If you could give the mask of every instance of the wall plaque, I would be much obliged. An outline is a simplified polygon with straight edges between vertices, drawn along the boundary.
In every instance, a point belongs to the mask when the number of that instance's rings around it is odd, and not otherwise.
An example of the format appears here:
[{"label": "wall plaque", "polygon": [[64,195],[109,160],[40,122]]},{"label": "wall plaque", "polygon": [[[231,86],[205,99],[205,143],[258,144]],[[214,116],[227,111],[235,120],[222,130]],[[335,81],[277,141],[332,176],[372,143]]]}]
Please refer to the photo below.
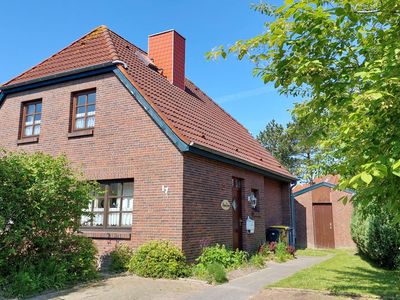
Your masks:
[{"label": "wall plaque", "polygon": [[223,200],[221,203],[221,208],[224,210],[229,210],[229,209],[231,206],[229,201],[227,200]]}]

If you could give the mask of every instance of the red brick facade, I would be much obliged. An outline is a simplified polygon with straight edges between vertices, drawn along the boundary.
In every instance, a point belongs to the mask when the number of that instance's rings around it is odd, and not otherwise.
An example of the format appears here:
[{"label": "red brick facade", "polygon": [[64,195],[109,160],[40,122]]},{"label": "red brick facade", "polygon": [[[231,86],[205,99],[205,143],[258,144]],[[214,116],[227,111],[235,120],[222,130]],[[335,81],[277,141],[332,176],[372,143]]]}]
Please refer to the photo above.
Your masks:
[{"label": "red brick facade", "polygon": [[[232,246],[232,209],[225,211],[221,208],[221,201],[225,199],[232,201],[232,176],[243,179],[242,200],[242,210],[243,221],[250,215],[255,221],[255,234],[248,234],[243,226],[243,249],[251,251],[265,240],[265,228],[270,225],[289,224],[289,205],[288,184],[259,174],[193,154],[185,154],[179,151],[127,90],[113,73],[109,73],[85,79],[71,81],[47,87],[7,95],[6,99],[0,109],[0,146],[13,151],[40,151],[54,155],[65,154],[77,168],[81,168],[89,180],[134,179],[134,204],[132,229],[130,233],[103,232],[89,235],[93,237],[97,235],[95,241],[101,253],[106,253],[113,249],[117,242],[123,242],[135,247],[148,240],[161,239],[171,240],[185,251],[190,260],[199,254],[201,243],[221,243]],[[69,132],[71,93],[92,88],[96,88],[96,122],[93,135],[70,138]],[[42,126],[38,143],[18,144],[18,135],[22,102],[42,98]],[[259,191],[259,211],[252,210],[247,200],[252,188]],[[162,185],[169,187],[168,194],[162,192]]]},{"label": "red brick facade", "polygon": [[355,244],[352,240],[350,232],[350,225],[353,208],[351,203],[343,204],[339,199],[344,196],[352,197],[350,193],[334,190],[330,187],[326,186],[321,186],[303,194],[295,197],[296,221],[296,244],[302,248],[315,248],[315,234],[313,210],[313,204],[318,203],[331,203],[332,207],[334,239],[335,248],[354,248]]}]

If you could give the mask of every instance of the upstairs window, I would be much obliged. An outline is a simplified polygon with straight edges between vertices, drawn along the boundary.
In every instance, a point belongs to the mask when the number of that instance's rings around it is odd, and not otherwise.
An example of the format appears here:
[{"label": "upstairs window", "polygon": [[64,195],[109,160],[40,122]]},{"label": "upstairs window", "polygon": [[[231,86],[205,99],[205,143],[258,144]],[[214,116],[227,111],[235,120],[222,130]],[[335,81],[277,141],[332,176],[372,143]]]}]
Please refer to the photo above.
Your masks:
[{"label": "upstairs window", "polygon": [[81,130],[90,129],[94,128],[95,124],[96,97],[96,90],[90,90],[86,91],[78,92],[73,94],[73,99],[72,122],[72,131],[76,131]]},{"label": "upstairs window", "polygon": [[41,121],[42,103],[40,99],[36,101],[28,102],[23,104],[21,134],[21,138],[39,136],[40,132],[41,125]]},{"label": "upstairs window", "polygon": [[81,222],[82,226],[87,227],[108,229],[115,228],[130,228],[132,225],[133,197],[133,181],[112,181],[108,182],[100,182],[101,192],[97,195],[96,195],[94,200],[90,202],[87,211],[93,213],[94,217],[82,216]]}]

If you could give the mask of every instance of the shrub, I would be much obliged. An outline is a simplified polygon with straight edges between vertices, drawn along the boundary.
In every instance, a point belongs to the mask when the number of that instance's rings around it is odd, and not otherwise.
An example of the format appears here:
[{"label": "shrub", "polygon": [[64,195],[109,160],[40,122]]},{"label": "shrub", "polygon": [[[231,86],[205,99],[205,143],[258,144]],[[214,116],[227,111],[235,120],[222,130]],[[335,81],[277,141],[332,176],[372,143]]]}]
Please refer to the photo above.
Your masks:
[{"label": "shrub", "polygon": [[400,225],[393,223],[393,217],[387,213],[379,209],[372,214],[370,213],[364,213],[355,207],[352,218],[351,229],[352,238],[358,247],[359,251],[380,265],[389,268],[395,268],[398,263],[398,258],[400,255]]},{"label": "shrub", "polygon": [[182,251],[177,247],[166,241],[151,241],[140,246],[134,254],[129,263],[129,271],[143,277],[162,278],[173,278],[184,277],[189,274],[189,269],[186,263],[186,259]]},{"label": "shrub", "polygon": [[263,268],[265,265],[265,259],[263,255],[259,253],[256,254],[250,257],[249,264],[257,268]]},{"label": "shrub", "polygon": [[228,281],[228,280],[225,269],[223,265],[218,263],[213,263],[207,266],[207,272],[209,276],[209,278],[208,282],[211,283],[223,283]]},{"label": "shrub", "polygon": [[216,245],[204,248],[203,247],[202,254],[196,260],[198,264],[202,264],[203,266],[207,266],[216,263],[221,264],[225,268],[237,268],[241,266],[247,259],[247,253],[244,251],[236,250],[234,251],[227,248],[223,245],[216,244]]},{"label": "shrub", "polygon": [[283,242],[278,242],[275,249],[275,260],[279,262],[284,262],[288,260],[293,256],[287,252],[287,247],[285,243]]},{"label": "shrub", "polygon": [[129,266],[129,263],[134,253],[134,252],[128,245],[124,244],[120,244],[115,247],[115,248],[110,254],[111,261],[110,268],[111,271],[121,272],[122,271],[127,271]]},{"label": "shrub", "polygon": [[213,263],[205,266],[202,264],[198,264],[194,266],[192,270],[194,276],[202,280],[208,281],[206,282],[210,284],[213,283],[223,283],[227,281],[228,281],[225,268],[224,268],[222,264],[217,263]]},{"label": "shrub", "polygon": [[0,281],[0,288],[7,296],[24,296],[33,294],[49,288],[60,288],[69,283],[93,278],[96,274],[95,267],[95,249],[91,240],[76,236],[83,210],[87,208],[97,185],[85,181],[69,164],[65,157],[54,158],[41,153],[29,154],[0,151]]}]

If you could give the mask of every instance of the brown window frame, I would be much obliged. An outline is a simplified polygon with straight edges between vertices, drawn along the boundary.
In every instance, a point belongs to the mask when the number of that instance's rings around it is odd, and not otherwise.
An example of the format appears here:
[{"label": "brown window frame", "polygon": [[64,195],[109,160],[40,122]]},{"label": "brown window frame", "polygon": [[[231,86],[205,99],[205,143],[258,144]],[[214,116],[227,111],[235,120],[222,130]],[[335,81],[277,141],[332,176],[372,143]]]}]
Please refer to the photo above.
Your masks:
[{"label": "brown window frame", "polygon": [[[104,194],[96,195],[96,199],[104,199],[104,209],[102,213],[103,215],[103,224],[100,226],[93,225],[94,217],[90,222],[92,225],[81,225],[81,228],[87,230],[93,230],[122,231],[126,230],[130,231],[133,225],[125,226],[121,226],[122,220],[122,214],[127,213],[132,214],[132,224],[133,222],[133,205],[131,211],[123,210],[122,202],[123,198],[131,197],[133,200],[134,186],[134,179],[125,179],[121,180],[115,180],[97,181],[105,187]],[[132,183],[133,187],[132,191],[132,195],[124,196],[124,192],[123,187],[120,195],[110,195],[110,186],[114,183],[122,183],[120,184],[128,183]],[[108,224],[108,219],[109,215],[115,213],[119,213],[119,220],[118,225],[114,226]],[[110,207],[110,200],[121,198],[120,207],[118,211],[111,211],[109,205]],[[87,210],[91,213],[95,215],[96,211],[94,211],[95,198],[90,204],[90,210]],[[132,206],[134,201],[132,200]]]},{"label": "brown window frame", "polygon": [[[35,128],[36,126],[40,126],[40,130],[41,132],[41,121],[39,125],[35,125],[35,116],[40,114],[40,122],[42,119],[42,112],[43,110],[42,99],[37,99],[28,101],[21,103],[21,113],[20,126],[20,131],[19,135],[20,139],[27,139],[41,136],[39,131],[39,134],[34,134]],[[32,126],[32,135],[25,135],[25,128],[30,126]],[[27,116],[32,116],[33,120],[32,125],[26,125],[26,120],[25,122]],[[28,114],[27,112],[30,105],[35,105],[35,109],[33,113],[32,114]],[[41,104],[41,110],[38,114],[37,109],[37,104]]]},{"label": "brown window frame", "polygon": [[[88,117],[88,106],[94,105],[95,106],[94,115],[94,120],[96,120],[97,93],[96,88],[90,88],[92,89],[88,89],[74,92],[71,95],[71,103],[70,124],[70,132],[78,132],[83,131],[92,130],[95,128],[95,124],[93,127],[87,127],[86,125],[86,121]],[[79,107],[83,107],[84,106],[85,107],[85,111],[83,119],[84,121],[84,127],[80,128],[76,128],[76,123],[77,117],[76,119],[77,109]],[[85,105],[80,105],[78,106],[78,97],[86,94],[86,98]],[[88,101],[88,95],[94,93],[96,98],[94,104],[89,104]]]}]

